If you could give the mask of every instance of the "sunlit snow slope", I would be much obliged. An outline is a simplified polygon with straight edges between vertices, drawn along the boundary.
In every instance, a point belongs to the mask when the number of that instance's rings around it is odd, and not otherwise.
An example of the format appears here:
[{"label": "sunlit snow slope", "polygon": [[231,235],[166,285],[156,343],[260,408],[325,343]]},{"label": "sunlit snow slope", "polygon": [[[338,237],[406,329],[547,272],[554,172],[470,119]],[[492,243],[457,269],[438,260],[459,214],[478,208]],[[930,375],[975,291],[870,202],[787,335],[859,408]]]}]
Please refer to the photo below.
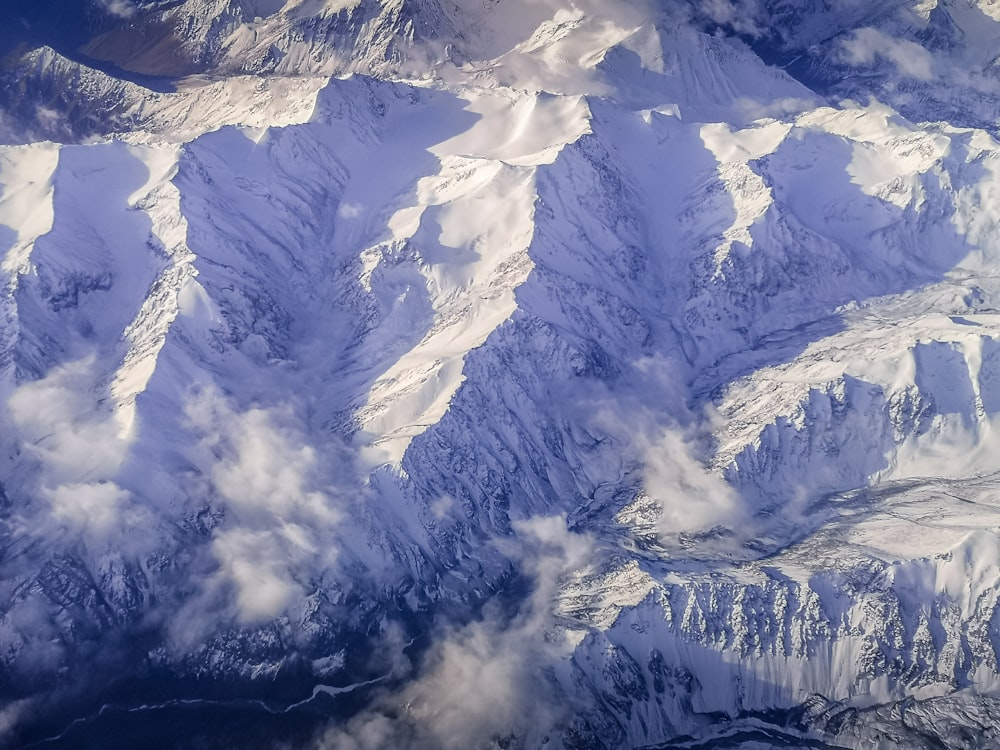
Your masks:
[{"label": "sunlit snow slope", "polygon": [[[996,9],[986,1],[815,3],[447,2],[443,0],[112,0],[88,6],[74,35],[15,5],[5,13],[24,27],[0,66],[0,442],[0,742],[15,747],[127,746],[136,714],[152,728],[176,725],[177,710],[202,711],[162,747],[446,748],[791,747],[987,747],[1000,742],[1000,194]],[[213,712],[246,712],[246,724],[212,722]]]}]

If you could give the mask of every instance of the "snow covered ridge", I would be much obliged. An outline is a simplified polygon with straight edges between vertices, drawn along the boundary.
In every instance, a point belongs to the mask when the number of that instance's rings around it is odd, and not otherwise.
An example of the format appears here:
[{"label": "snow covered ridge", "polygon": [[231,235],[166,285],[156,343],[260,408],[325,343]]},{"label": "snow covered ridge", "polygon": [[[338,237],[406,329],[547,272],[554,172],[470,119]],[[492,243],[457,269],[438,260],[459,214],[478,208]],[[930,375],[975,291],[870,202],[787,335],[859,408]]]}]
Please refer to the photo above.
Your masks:
[{"label": "snow covered ridge", "polygon": [[[58,735],[57,747],[120,735],[131,713],[164,723],[176,706],[280,718],[252,741],[306,747],[708,747],[716,739],[740,745],[989,747],[998,725],[1000,546],[996,452],[1000,405],[999,145],[994,136],[992,6],[986,3],[783,3],[507,3],[291,1],[120,2],[93,4],[83,46],[36,28],[2,62],[0,176],[0,441],[0,582],[0,737],[13,748]],[[190,739],[224,748],[242,742],[192,724]]]}]

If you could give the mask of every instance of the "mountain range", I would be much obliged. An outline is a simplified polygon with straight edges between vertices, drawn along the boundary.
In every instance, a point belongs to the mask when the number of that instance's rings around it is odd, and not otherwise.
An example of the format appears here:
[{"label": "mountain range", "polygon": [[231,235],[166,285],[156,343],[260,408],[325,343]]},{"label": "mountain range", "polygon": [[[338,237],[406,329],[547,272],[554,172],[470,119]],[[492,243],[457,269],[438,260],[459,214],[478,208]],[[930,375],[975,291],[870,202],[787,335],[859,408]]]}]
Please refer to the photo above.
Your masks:
[{"label": "mountain range", "polygon": [[1000,142],[1000,4],[990,0],[325,0],[15,0],[0,11],[0,743],[15,748],[664,748],[986,748],[1000,745]]}]

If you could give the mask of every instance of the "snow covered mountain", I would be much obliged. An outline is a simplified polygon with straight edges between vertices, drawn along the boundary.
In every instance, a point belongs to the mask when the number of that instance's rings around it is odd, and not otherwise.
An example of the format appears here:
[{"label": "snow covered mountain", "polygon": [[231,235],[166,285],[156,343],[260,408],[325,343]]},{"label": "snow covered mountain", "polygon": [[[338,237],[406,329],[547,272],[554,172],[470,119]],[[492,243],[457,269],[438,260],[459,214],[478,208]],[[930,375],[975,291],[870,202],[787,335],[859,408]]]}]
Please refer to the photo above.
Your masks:
[{"label": "snow covered mountain", "polygon": [[1000,272],[999,12],[989,0],[659,2],[410,0],[99,0],[64,5],[12,2],[0,11],[0,235],[4,289],[0,295],[0,742],[12,747],[579,748],[680,747],[991,747],[1000,742]]}]

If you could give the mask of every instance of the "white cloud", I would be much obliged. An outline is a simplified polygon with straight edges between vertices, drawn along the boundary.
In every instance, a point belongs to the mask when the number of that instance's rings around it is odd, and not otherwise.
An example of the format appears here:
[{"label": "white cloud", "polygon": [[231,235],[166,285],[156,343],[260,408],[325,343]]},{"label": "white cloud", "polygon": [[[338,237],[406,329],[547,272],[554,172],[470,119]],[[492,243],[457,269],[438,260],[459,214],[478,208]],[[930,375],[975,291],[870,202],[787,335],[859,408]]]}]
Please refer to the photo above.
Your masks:
[{"label": "white cloud", "polygon": [[94,548],[120,539],[122,532],[136,524],[138,511],[131,503],[130,494],[114,481],[127,455],[129,436],[111,409],[101,404],[94,357],[90,356],[53,369],[45,378],[19,386],[8,399],[7,408],[22,452],[35,460],[21,466],[20,471],[30,471],[32,476],[14,476],[14,486],[23,486],[28,493],[38,493],[50,502],[48,521],[35,520],[43,525],[37,532],[42,533],[47,522],[54,521],[59,527],[82,535]]},{"label": "white cloud", "polygon": [[136,7],[132,0],[97,0],[98,6],[111,15],[124,19],[130,18],[136,13]]},{"label": "white cloud", "polygon": [[811,99],[807,98],[785,97],[762,101],[758,101],[748,97],[740,97],[733,102],[742,114],[746,121],[750,121],[767,118],[781,119],[800,114],[808,110],[814,109],[822,102],[817,98]]},{"label": "white cloud", "polygon": [[732,525],[743,517],[735,492],[719,475],[712,473],[696,455],[694,445],[680,430],[666,428],[645,447],[643,488],[649,497],[662,509],[657,528],[663,535],[706,530],[721,525]]},{"label": "white cloud", "polygon": [[219,563],[222,576],[233,584],[235,589],[236,605],[243,622],[261,622],[273,619],[284,611],[296,600],[304,595],[303,589],[294,579],[290,563],[295,562],[295,556],[290,554],[281,537],[266,530],[250,530],[238,528],[219,532],[212,543],[212,551]]},{"label": "white cloud", "polygon": [[734,528],[743,524],[747,515],[734,490],[706,465],[707,446],[716,427],[711,412],[691,413],[686,406],[687,394],[683,378],[670,360],[658,357],[638,360],[629,374],[623,376],[611,387],[600,384],[578,391],[566,417],[586,431],[597,447],[585,458],[586,472],[598,472],[589,478],[596,486],[619,482],[625,474],[639,477],[638,487],[660,508],[660,517],[655,529],[662,537],[675,537],[680,532],[706,531],[721,525]]},{"label": "white cloud", "polygon": [[565,660],[573,650],[573,643],[556,623],[557,593],[566,576],[583,575],[592,559],[593,539],[568,531],[564,516],[534,518],[514,523],[515,536],[502,542],[501,546],[534,580],[533,593],[517,615],[505,617],[495,610],[488,610],[484,619],[446,634],[433,648],[423,672],[416,680],[383,701],[380,709],[365,713],[342,726],[330,730],[317,746],[323,750],[373,750],[386,747],[404,747],[422,750],[453,750],[489,746],[497,739],[517,735],[523,746],[540,746],[545,736],[556,729],[564,715],[564,701],[549,670]]},{"label": "white cloud", "polygon": [[338,217],[345,219],[353,219],[359,217],[363,212],[363,206],[358,203],[345,202],[339,206],[337,213]]},{"label": "white cloud", "polygon": [[52,504],[52,512],[57,520],[84,529],[91,536],[98,536],[114,528],[121,517],[123,509],[129,498],[129,494],[113,482],[103,481],[99,482],[62,484],[53,489],[44,491]]},{"label": "white cloud", "polygon": [[699,7],[702,13],[715,23],[729,27],[738,33],[756,37],[762,33],[760,18],[764,15],[757,0],[700,0]]},{"label": "white cloud", "polygon": [[12,735],[18,724],[22,718],[30,713],[33,703],[31,699],[23,699],[7,703],[0,707],[0,742],[13,741]]},{"label": "white cloud", "polygon": [[934,61],[930,52],[919,44],[905,40],[895,39],[874,28],[867,27],[856,30],[852,36],[843,42],[843,48],[847,62],[854,65],[865,65],[873,63],[878,56],[893,63],[901,74],[919,80],[931,80],[934,76]]},{"label": "white cloud", "polygon": [[[339,465],[334,445],[322,465],[314,448],[306,444],[292,409],[253,408],[239,413],[218,391],[205,390],[188,400],[185,413],[191,427],[201,438],[199,462],[212,487],[211,496],[224,510],[225,519],[214,534],[211,549],[218,571],[205,582],[204,596],[193,603],[186,616],[195,616],[199,609],[216,612],[221,604],[213,599],[232,598],[234,620],[246,625],[268,621],[304,601],[310,580],[331,573],[336,562],[335,528],[342,518],[323,467]],[[192,632],[189,622],[181,630]]]},{"label": "white cloud", "polygon": [[121,465],[127,446],[112,413],[100,408],[96,391],[95,357],[90,356],[53,369],[45,378],[20,386],[8,399],[8,410],[24,442],[24,448],[39,459],[45,467],[45,477],[54,476],[61,481],[69,479],[76,481],[92,478],[102,478],[116,471]]},{"label": "white cloud", "polygon": [[433,517],[439,521],[444,520],[449,514],[455,503],[454,499],[446,494],[434,500],[430,505],[430,510]]}]

